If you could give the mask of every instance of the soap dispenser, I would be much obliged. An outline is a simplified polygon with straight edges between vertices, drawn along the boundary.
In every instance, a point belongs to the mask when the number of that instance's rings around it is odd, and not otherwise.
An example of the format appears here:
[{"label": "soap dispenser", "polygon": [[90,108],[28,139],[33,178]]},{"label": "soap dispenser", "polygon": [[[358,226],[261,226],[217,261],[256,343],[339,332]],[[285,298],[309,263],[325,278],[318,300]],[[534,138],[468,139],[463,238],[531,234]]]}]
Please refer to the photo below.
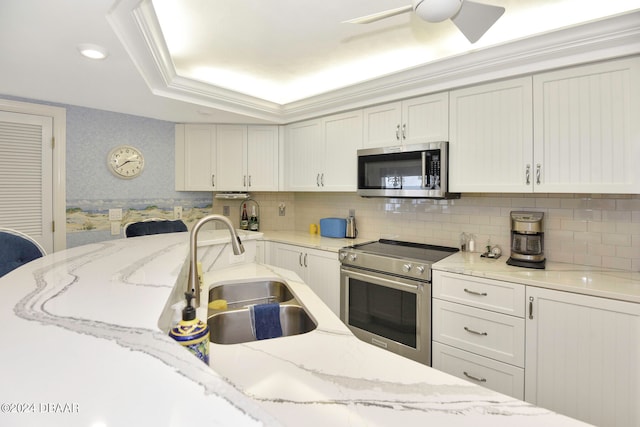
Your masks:
[{"label": "soap dispenser", "polygon": [[194,295],[191,292],[185,292],[186,302],[186,306],[182,312],[182,319],[174,328],[170,330],[169,335],[194,354],[205,363],[209,365],[209,347],[210,339],[208,325],[196,318],[196,310],[191,304]]}]

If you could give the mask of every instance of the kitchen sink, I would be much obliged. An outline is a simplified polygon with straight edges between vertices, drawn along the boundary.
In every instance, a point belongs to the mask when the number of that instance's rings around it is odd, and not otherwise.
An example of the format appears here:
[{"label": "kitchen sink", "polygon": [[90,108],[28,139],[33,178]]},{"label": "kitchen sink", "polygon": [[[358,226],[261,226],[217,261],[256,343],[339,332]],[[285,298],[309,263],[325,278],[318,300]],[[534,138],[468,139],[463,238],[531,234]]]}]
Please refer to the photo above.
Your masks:
[{"label": "kitchen sink", "polygon": [[[218,312],[209,316],[208,320],[208,324],[210,331],[210,341],[219,344],[233,344],[256,341],[252,331],[250,311],[247,307],[242,309],[230,310]],[[282,329],[282,336],[289,336],[303,334],[312,331],[318,326],[301,305],[280,305],[280,321]]]},{"label": "kitchen sink", "polygon": [[226,284],[219,285],[210,289],[209,294],[208,303],[217,300],[226,300],[228,309],[242,308],[251,305],[277,302],[281,303],[295,299],[293,295],[285,283],[273,280],[260,281]]},{"label": "kitchen sink", "polygon": [[317,325],[300,302],[293,294],[285,283],[277,280],[258,280],[258,281],[235,283],[223,283],[212,287],[209,291],[208,301],[226,300],[226,308],[218,309],[209,308],[207,321],[210,331],[210,341],[219,344],[233,344],[256,341],[251,325],[251,316],[249,307],[253,305],[272,303],[280,304],[279,311],[282,336],[292,336],[306,333],[316,329]]}]

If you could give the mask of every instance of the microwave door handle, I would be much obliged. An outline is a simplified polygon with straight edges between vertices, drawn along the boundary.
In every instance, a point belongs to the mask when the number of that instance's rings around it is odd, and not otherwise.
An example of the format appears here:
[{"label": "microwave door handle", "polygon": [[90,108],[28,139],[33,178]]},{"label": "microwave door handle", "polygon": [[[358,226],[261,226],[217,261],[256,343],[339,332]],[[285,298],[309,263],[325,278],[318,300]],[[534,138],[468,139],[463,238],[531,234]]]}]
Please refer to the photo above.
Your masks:
[{"label": "microwave door handle", "polygon": [[423,151],[421,152],[422,170],[421,183],[421,187],[423,190],[426,186],[426,182],[425,182],[427,170],[426,172],[426,153],[427,152]]}]

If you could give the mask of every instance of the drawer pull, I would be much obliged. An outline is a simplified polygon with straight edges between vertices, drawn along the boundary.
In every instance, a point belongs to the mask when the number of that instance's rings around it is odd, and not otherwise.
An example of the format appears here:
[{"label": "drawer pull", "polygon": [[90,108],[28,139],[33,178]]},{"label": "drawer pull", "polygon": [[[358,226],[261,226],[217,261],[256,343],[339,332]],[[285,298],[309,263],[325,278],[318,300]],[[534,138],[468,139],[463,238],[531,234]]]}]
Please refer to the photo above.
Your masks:
[{"label": "drawer pull", "polygon": [[479,292],[467,289],[468,288],[464,288],[464,292],[474,295],[481,296],[487,296],[487,293],[485,292]]},{"label": "drawer pull", "polygon": [[466,331],[470,333],[483,336],[487,336],[488,335],[487,332],[479,332],[469,328],[465,326],[464,329]]},{"label": "drawer pull", "polygon": [[485,378],[480,378],[469,374],[465,371],[463,371],[463,374],[468,378],[478,382],[483,382],[483,383],[487,381]]}]

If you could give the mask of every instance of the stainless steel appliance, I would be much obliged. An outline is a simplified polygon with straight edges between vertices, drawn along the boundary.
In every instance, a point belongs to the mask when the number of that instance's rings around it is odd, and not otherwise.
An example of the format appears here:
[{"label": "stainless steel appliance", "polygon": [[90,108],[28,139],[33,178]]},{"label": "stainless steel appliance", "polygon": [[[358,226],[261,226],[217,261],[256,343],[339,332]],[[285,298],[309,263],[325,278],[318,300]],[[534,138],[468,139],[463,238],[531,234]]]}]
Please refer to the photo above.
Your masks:
[{"label": "stainless steel appliance", "polygon": [[357,167],[358,183],[357,191],[360,196],[367,197],[396,197],[419,198],[459,198],[461,193],[448,193],[448,142],[433,142],[421,144],[407,145],[357,150],[358,163]]},{"label": "stainless steel appliance", "polygon": [[544,213],[540,212],[519,212],[515,211],[511,213],[511,255],[506,264],[515,266],[531,268],[544,269],[546,262],[544,254],[544,242],[543,221]]},{"label": "stainless steel appliance", "polygon": [[357,231],[355,217],[353,216],[348,216],[346,220],[346,232],[345,237],[348,238],[356,238],[357,236]]},{"label": "stainless steel appliance", "polygon": [[431,365],[431,265],[458,250],[453,248],[390,240],[381,240],[342,248],[339,252],[339,258],[341,262],[340,311],[341,319],[359,339],[427,365]]}]

